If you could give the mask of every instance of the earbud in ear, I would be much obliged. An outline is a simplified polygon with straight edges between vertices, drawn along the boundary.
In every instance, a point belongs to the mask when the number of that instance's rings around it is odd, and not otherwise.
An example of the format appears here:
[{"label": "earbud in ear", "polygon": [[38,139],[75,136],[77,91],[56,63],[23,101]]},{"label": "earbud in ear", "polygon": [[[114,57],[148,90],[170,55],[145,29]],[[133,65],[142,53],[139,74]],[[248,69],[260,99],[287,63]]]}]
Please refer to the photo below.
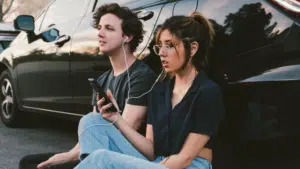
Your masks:
[{"label": "earbud in ear", "polygon": [[128,40],[128,36],[125,36],[125,40],[122,42],[124,43]]}]

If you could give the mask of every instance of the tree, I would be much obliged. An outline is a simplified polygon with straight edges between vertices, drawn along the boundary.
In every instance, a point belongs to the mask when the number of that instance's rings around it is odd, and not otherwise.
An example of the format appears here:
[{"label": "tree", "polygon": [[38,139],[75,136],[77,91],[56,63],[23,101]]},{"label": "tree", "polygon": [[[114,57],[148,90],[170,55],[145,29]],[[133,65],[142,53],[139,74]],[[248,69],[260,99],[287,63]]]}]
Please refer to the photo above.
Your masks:
[{"label": "tree", "polygon": [[[12,7],[12,6],[14,2],[14,0],[0,0],[0,22],[4,21],[3,20],[4,15],[6,15]],[[3,12],[3,9],[5,5],[6,3],[6,8],[5,8]]]},{"label": "tree", "polygon": [[6,13],[3,13],[2,17],[1,15],[2,20],[1,21],[7,22],[11,22],[19,15],[31,15],[35,16],[52,0],[0,0],[2,7],[1,9],[5,9]]},{"label": "tree", "polygon": [[254,3],[252,4],[247,4],[243,6],[235,13],[231,13],[226,16],[225,25],[226,33],[230,34],[234,47],[238,49],[237,51],[238,53],[256,48],[257,47],[264,46],[271,37],[276,36],[272,33],[277,24],[277,23],[270,25],[272,14],[266,12],[261,3]]}]

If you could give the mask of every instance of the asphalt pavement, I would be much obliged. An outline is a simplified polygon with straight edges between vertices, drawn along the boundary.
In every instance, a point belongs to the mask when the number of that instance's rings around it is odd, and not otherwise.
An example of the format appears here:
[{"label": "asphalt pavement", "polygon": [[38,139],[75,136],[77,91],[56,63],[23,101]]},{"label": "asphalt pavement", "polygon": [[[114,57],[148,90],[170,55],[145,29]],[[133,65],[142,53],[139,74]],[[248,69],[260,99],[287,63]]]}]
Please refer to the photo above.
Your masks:
[{"label": "asphalt pavement", "polygon": [[[78,123],[46,116],[35,115],[31,122],[31,126],[26,128],[7,128],[0,120],[0,169],[17,169],[19,160],[25,155],[32,154],[50,152],[60,152],[67,151],[73,147],[77,142],[77,127]],[[243,169],[300,169],[300,137],[291,137],[289,138],[285,138],[273,141],[266,141],[252,142],[235,151],[240,153],[234,153],[233,148],[229,146],[225,146],[221,145],[222,148],[218,149],[214,152],[216,154],[214,163],[215,169],[236,169],[234,168]]]},{"label": "asphalt pavement", "polygon": [[49,152],[59,152],[66,151],[72,148],[77,142],[77,137],[76,133],[77,127],[77,123],[45,116],[36,116],[31,122],[31,126],[26,128],[7,128],[0,120],[0,169],[17,169],[19,160],[24,156],[30,154],[42,153]]}]

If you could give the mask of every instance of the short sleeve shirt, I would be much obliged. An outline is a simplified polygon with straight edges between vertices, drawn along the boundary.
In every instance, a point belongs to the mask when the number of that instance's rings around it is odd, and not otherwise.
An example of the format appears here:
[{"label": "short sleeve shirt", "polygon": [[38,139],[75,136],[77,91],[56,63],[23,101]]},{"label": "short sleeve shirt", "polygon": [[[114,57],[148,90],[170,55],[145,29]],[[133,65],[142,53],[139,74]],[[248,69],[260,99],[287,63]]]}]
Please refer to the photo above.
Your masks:
[{"label": "short sleeve shirt", "polygon": [[218,129],[218,125],[224,114],[224,108],[220,88],[213,81],[209,80],[203,71],[200,71],[194,80],[191,87],[189,89],[186,94],[178,104],[172,109],[172,102],[171,104],[172,93],[174,86],[174,78],[165,81],[155,86],[155,87],[149,96],[148,115],[147,123],[152,125],[154,136],[154,147],[155,155],[160,156],[168,156],[174,154],[179,153],[189,133],[197,133],[207,135],[211,138],[204,147],[211,148],[213,138],[216,134]]},{"label": "short sleeve shirt", "polygon": [[[106,92],[109,88],[110,89],[121,111],[124,109],[128,95],[129,90],[129,98],[127,103],[134,105],[147,106],[147,94],[141,97],[139,97],[150,89],[154,82],[156,77],[155,73],[145,64],[141,60],[137,60],[129,67],[128,71],[130,76],[130,92],[129,89],[129,84],[127,70],[118,76],[114,76],[112,69],[106,72],[97,79],[97,81]],[[93,92],[92,101],[92,105],[95,106],[97,101],[95,92]],[[138,97],[140,98],[133,98]]]}]

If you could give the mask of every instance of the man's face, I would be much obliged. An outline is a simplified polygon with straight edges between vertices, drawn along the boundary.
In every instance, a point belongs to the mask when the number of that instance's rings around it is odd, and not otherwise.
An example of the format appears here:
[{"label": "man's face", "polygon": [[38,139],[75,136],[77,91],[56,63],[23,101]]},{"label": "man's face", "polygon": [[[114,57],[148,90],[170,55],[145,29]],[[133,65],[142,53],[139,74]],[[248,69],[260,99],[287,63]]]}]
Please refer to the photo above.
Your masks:
[{"label": "man's face", "polygon": [[108,13],[108,14],[103,15],[100,19],[98,27],[98,37],[100,52],[105,54],[109,54],[114,51],[114,50],[119,49],[122,44],[123,38],[123,33],[121,25],[123,21],[113,14]]}]

